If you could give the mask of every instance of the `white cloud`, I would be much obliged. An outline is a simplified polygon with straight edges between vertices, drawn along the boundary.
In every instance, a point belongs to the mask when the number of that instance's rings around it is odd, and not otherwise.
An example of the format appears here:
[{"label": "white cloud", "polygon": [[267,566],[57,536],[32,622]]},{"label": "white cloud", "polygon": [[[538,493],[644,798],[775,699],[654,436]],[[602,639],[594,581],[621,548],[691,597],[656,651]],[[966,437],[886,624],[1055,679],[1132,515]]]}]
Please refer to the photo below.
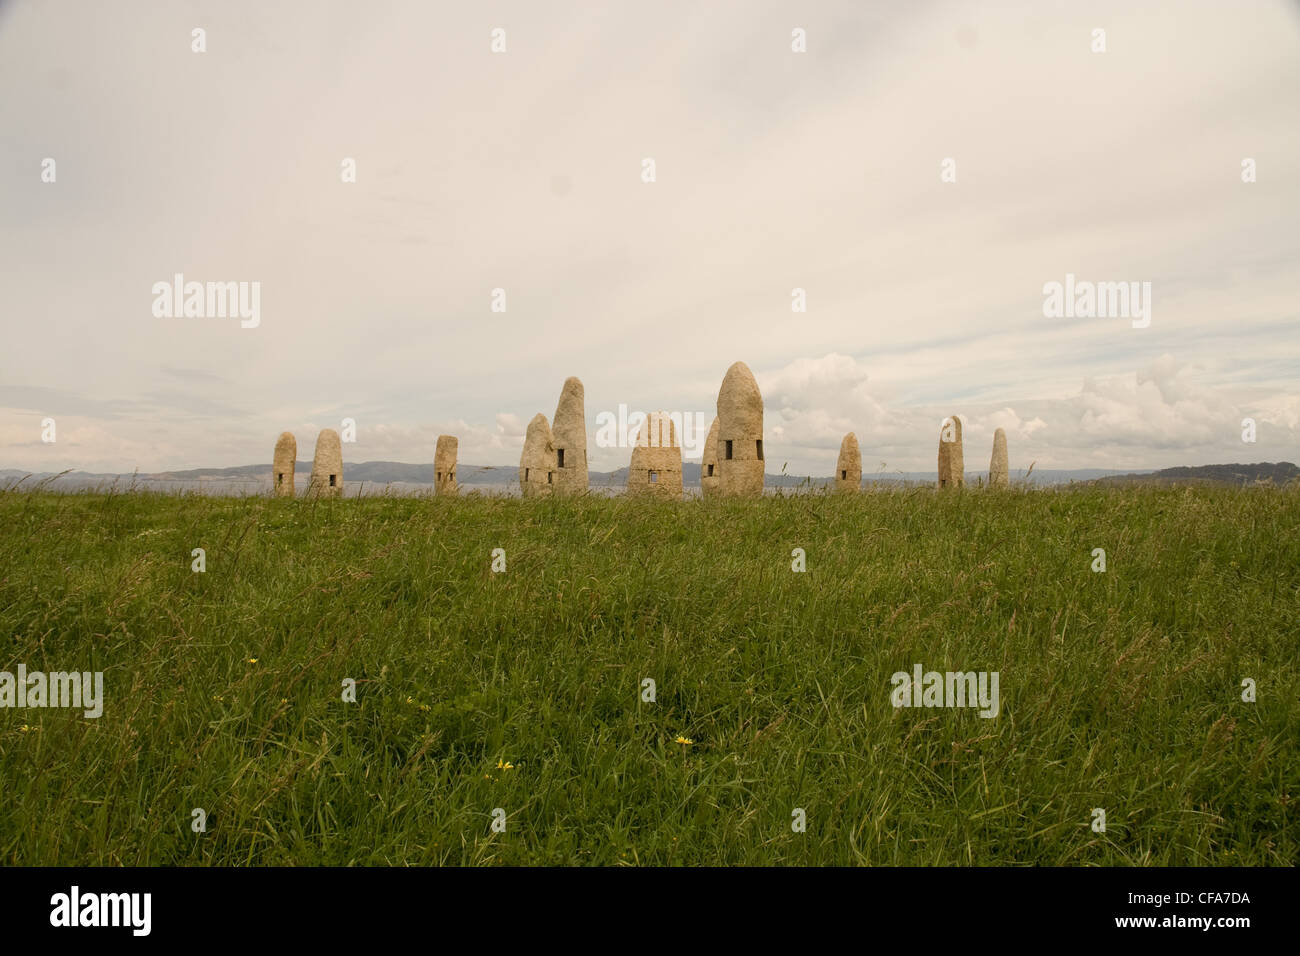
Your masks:
[{"label": "white cloud", "polygon": [[513,438],[522,438],[526,433],[526,426],[518,416],[510,413],[497,413],[496,418],[497,433],[501,436]]},{"label": "white cloud", "polygon": [[[843,434],[856,432],[865,460],[884,459],[893,470],[924,470],[933,466],[940,424],[949,413],[961,415],[968,464],[976,468],[997,427],[1005,428],[1013,459],[1032,460],[1047,468],[1109,467],[1127,469],[1213,461],[1293,460],[1300,433],[1300,403],[1281,396],[1245,404],[1236,388],[1198,382],[1194,369],[1167,355],[1126,374],[1083,380],[1072,397],[1018,401],[1017,406],[951,403],[940,406],[891,406],[873,394],[866,364],[846,356],[831,354],[818,359],[800,359],[759,377],[766,398],[772,459],[794,461],[815,474],[828,474]],[[1249,413],[1260,422],[1260,439],[1255,446],[1242,445],[1240,422]]]}]

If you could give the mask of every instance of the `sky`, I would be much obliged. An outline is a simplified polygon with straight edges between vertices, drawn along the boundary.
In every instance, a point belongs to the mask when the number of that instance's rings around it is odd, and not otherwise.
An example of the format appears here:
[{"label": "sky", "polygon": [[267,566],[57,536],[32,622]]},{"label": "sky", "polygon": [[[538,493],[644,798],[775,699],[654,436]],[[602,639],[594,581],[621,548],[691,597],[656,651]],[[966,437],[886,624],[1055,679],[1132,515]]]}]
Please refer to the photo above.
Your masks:
[{"label": "sky", "polygon": [[[980,469],[997,427],[1007,430],[1011,469],[1151,468],[1223,462],[1300,461],[1300,6],[1293,2],[944,3],[790,2],[522,3],[0,0],[0,468],[142,472],[269,462],[278,433],[292,431],[306,460],[321,428],[357,423],[344,459],[431,462],[438,434],[456,434],[462,464],[517,465],[526,424],[538,411],[551,418],[566,376],[584,381],[592,469],[626,466],[631,450],[596,446],[597,417],[627,409],[712,416],[722,375],[738,359],[752,368],[764,396],[767,470],[827,476],[845,432],[858,435],[865,473],[934,469],[942,419],[962,416],[968,470]],[[158,315],[155,287],[181,273],[187,281],[259,283],[257,326],[229,316]],[[1045,315],[1045,285],[1075,281],[1150,283],[1149,315]]]}]

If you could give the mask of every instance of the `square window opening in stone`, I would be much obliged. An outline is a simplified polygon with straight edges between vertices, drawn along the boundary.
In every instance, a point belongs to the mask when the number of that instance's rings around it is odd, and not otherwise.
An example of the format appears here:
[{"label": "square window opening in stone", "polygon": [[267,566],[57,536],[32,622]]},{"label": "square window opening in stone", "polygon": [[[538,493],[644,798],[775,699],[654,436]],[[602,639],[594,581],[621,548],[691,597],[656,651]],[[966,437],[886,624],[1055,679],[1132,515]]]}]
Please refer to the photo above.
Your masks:
[{"label": "square window opening in stone", "polygon": [[278,485],[282,485],[284,481],[284,473],[277,473],[276,482]]},{"label": "square window opening in stone", "polygon": [[441,482],[442,478],[442,473],[437,471],[436,476],[436,480]]},{"label": "square window opening in stone", "polygon": [[557,462],[558,468],[563,469],[565,466],[564,462],[565,456],[565,449],[561,448],[557,450]]},{"label": "square window opening in stone", "polygon": [[648,472],[649,476],[649,481],[652,483],[658,483],[658,473],[652,470]]},{"label": "square window opening in stone", "polygon": [[763,440],[759,439],[757,442],[757,457],[760,461],[764,460],[763,444]]},{"label": "square window opening in stone", "polygon": [[553,483],[553,473],[548,471],[547,476],[547,483],[549,484]]},{"label": "square window opening in stone", "polygon": [[529,480],[530,469],[529,468],[525,468],[525,474],[524,478],[525,482]]},{"label": "square window opening in stone", "polygon": [[712,464],[707,465],[707,474],[710,478],[714,476],[714,470],[715,466]]},{"label": "square window opening in stone", "polygon": [[733,440],[725,440],[725,460],[732,460],[733,456]]},{"label": "square window opening in stone", "polygon": [[841,474],[841,480],[847,480],[847,471],[842,469]]},{"label": "square window opening in stone", "polygon": [[336,487],[336,480],[337,476],[333,474],[329,474],[329,487]]}]

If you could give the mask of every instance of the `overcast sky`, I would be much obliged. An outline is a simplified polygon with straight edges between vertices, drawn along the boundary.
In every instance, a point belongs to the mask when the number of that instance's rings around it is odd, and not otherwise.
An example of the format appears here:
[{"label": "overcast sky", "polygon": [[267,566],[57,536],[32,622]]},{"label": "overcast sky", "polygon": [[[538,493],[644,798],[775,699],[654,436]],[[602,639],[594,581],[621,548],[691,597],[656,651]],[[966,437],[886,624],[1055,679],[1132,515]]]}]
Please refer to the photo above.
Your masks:
[{"label": "overcast sky", "polygon": [[[110,2],[0,0],[0,469],[122,471],[269,463],[277,434],[290,429],[308,460],[319,428],[358,423],[344,459],[431,462],[438,433],[458,434],[462,463],[517,465],[525,423],[538,411],[551,417],[566,376],[584,380],[593,470],[625,466],[630,451],[594,446],[596,415],[628,408],[713,414],[717,388],[732,361],[748,363],[765,394],[768,471],[829,475],[844,432],[857,432],[865,471],[933,469],[942,417],[963,415],[968,469],[985,468],[994,427],[1007,428],[1012,468],[1140,468],[1229,461],[1300,460],[1300,11],[1293,2],[1054,3],[680,2]],[[155,317],[153,285],[179,273],[189,281],[260,282],[260,325],[242,329],[238,318]],[[1077,280],[1151,282],[1150,326],[1136,329],[1128,317],[1045,318],[1043,285]],[[1242,443],[1242,418],[1258,421],[1257,444]],[[792,312],[792,289],[806,289],[807,313]],[[42,419],[56,419],[56,442],[41,442]],[[494,288],[506,290],[507,312],[491,312]],[[356,183],[341,182],[344,158],[356,160]],[[807,53],[791,51],[794,29],[806,30]],[[491,52],[493,29],[505,30],[506,53]],[[194,28],[206,30],[206,53],[192,52]],[[1244,158],[1255,160],[1257,182],[1242,182]],[[941,181],[944,159],[955,160],[956,182]],[[42,182],[44,159],[55,159],[55,182]],[[654,159],[656,182],[643,182],[643,159]],[[1093,52],[1095,28],[1105,29],[1105,53]]]}]

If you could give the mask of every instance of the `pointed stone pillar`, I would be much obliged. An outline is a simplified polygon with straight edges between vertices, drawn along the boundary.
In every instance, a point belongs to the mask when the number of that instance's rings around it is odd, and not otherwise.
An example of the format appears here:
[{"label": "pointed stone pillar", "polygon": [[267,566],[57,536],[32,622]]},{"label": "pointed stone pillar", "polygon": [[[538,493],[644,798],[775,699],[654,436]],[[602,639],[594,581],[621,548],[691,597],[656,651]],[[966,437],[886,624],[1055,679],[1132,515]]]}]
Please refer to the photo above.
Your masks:
[{"label": "pointed stone pillar", "polygon": [[737,361],[728,369],[718,395],[717,403],[720,494],[729,497],[759,498],[763,494],[765,471],[763,444],[763,401],[755,378],[745,363]]},{"label": "pointed stone pillar", "polygon": [[320,431],[316,444],[308,492],[308,497],[321,498],[336,498],[343,496],[343,467],[340,436],[336,430],[327,428]]},{"label": "pointed stone pillar", "polygon": [[276,441],[273,458],[273,496],[293,498],[295,494],[295,474],[297,451],[296,440],[293,434],[286,431],[281,434]]},{"label": "pointed stone pillar", "polygon": [[1006,434],[1003,428],[998,428],[995,432],[989,474],[989,484],[991,488],[1009,488],[1008,457]]},{"label": "pointed stone pillar", "polygon": [[860,490],[862,475],[861,455],[855,434],[850,432],[843,438],[837,462],[834,487],[837,493],[856,493]]},{"label": "pointed stone pillar", "polygon": [[577,377],[569,377],[564,383],[555,414],[553,430],[556,453],[555,493],[563,495],[576,495],[586,493],[589,488],[589,478],[587,458],[587,441],[585,417],[585,394],[582,382]]},{"label": "pointed stone pillar", "polygon": [[519,467],[519,477],[522,496],[534,497],[551,495],[554,491],[557,460],[553,434],[549,423],[543,414],[537,413],[528,425]]},{"label": "pointed stone pillar", "polygon": [[964,486],[964,458],[962,440],[962,427],[960,418],[955,415],[945,419],[941,427],[938,457],[938,487],[943,488],[956,488]]}]

